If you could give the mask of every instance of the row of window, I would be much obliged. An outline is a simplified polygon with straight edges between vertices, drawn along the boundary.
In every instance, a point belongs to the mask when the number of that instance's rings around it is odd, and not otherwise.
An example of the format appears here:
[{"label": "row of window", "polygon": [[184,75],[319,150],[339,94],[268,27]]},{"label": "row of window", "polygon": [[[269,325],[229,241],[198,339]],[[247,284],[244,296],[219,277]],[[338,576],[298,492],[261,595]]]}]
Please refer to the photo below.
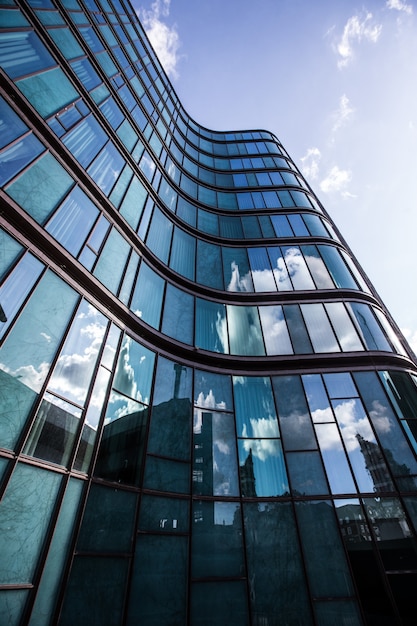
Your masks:
[{"label": "row of window", "polygon": [[[119,296],[141,320],[170,337],[182,342],[206,350],[228,354],[253,356],[260,355],[278,355],[360,351],[369,350],[395,351],[401,354],[406,354],[390,325],[380,310],[367,304],[356,302],[345,303],[341,302],[253,306],[227,305],[195,297],[168,283],[151,269],[145,262],[140,263],[137,255],[132,255],[121,287]],[[1,286],[0,297],[6,321],[1,322],[0,337],[8,331],[23,305],[30,309],[29,302],[36,301],[43,282],[44,265],[30,253],[25,253]],[[125,264],[122,245],[123,240],[109,238],[107,242],[109,254],[97,264],[94,274],[111,288],[116,289],[124,268],[120,264],[120,257]],[[7,236],[3,236],[6,247],[15,250],[14,242]],[[11,258],[11,263],[16,257],[16,251]]]}]

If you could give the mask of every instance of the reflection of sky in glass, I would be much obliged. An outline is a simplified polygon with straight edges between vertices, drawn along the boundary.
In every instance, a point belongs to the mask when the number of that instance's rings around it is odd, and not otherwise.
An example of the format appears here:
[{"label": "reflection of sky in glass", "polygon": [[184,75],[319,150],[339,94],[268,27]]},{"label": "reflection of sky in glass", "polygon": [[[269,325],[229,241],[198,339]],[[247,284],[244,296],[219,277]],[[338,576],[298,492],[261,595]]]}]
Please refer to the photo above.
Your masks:
[{"label": "reflection of sky in glass", "polygon": [[321,451],[332,493],[355,493],[356,491],[351,475],[344,450],[339,435],[336,424],[316,424],[315,428]]},{"label": "reflection of sky in glass", "polygon": [[195,370],[194,383],[194,403],[199,406],[206,408],[229,410],[233,410],[231,383],[231,377],[227,375],[223,375],[197,370]]},{"label": "reflection of sky in glass", "polygon": [[127,396],[145,403],[149,403],[152,376],[155,354],[126,335],[120,353],[113,387]]},{"label": "reflection of sky in glass", "polygon": [[145,410],[146,407],[142,404],[113,391],[110,396],[105,421],[105,425],[120,418],[136,412]]},{"label": "reflection of sky in glass", "polygon": [[88,389],[107,325],[107,319],[86,301],[82,301],[70,331],[60,355],[48,388],[58,393],[69,399],[79,403],[83,403]]},{"label": "reflection of sky in glass", "polygon": [[259,497],[270,496],[279,496],[289,492],[289,488],[284,463],[281,443],[279,439],[272,440],[264,439],[247,439],[238,441],[239,455],[239,463],[242,468],[248,458],[251,449],[252,450],[253,470],[254,474],[256,495]]}]

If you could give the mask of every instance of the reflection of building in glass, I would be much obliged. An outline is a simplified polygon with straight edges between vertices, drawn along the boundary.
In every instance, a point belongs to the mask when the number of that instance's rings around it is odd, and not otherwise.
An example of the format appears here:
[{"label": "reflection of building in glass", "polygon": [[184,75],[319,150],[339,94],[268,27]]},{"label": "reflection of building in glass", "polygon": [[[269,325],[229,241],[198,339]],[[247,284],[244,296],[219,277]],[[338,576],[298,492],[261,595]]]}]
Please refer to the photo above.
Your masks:
[{"label": "reflection of building in glass", "polygon": [[150,624],[265,626],[280,624],[323,626],[340,622],[352,626],[410,625],[416,612],[417,556],[417,364],[407,345],[326,212],[275,135],[263,130],[219,132],[200,127],[186,112],[148,42],[128,0],[21,0],[1,7],[0,182],[0,549],[0,616],[9,625]]}]

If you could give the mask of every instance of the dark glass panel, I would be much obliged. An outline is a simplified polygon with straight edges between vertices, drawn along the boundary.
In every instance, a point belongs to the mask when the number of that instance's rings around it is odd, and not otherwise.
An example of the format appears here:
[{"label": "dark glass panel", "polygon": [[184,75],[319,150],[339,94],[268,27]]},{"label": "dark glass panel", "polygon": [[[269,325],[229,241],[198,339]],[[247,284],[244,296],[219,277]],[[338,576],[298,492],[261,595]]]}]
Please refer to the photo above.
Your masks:
[{"label": "dark glass panel", "polygon": [[211,495],[234,496],[239,495],[238,486],[236,441],[234,419],[232,414],[208,411],[199,408],[194,408],[194,431],[193,448],[194,453],[193,464],[193,493],[201,495]]},{"label": "dark glass panel", "polygon": [[249,622],[249,618],[247,612],[247,598],[246,583],[242,581],[219,581],[215,582],[194,582],[191,591],[191,615],[192,623],[201,626],[211,626],[214,624],[217,626],[248,626]]},{"label": "dark glass panel", "polygon": [[226,375],[215,374],[210,372],[195,370],[194,389],[194,404],[203,408],[210,409],[224,410],[233,411],[231,380],[230,376]]},{"label": "dark glass panel", "polygon": [[130,306],[131,310],[140,318],[145,322],[158,329],[161,314],[162,300],[165,283],[164,279],[154,272],[146,263],[142,262],[140,268],[138,277]]},{"label": "dark glass panel", "polygon": [[164,624],[187,624],[187,591],[188,539],[184,537],[160,536],[145,535],[141,534],[138,538],[133,568],[131,593],[128,600],[128,608],[126,625],[131,626],[137,626],[139,623],[144,626],[160,626]]},{"label": "dark glass panel", "polygon": [[356,302],[351,302],[346,305],[353,313],[354,322],[357,322],[358,331],[363,342],[368,350],[383,350],[392,352],[392,349],[378,323],[369,305]]},{"label": "dark glass panel", "polygon": [[83,623],[92,626],[103,626],[103,624],[120,624],[122,619],[129,560],[115,557],[90,557],[76,556],[73,563],[70,577],[59,622],[59,626],[72,626],[76,623],[80,624],[80,615]]},{"label": "dark glass panel", "polygon": [[134,531],[137,494],[115,488],[92,484],[88,496],[77,544],[77,552],[130,552]]},{"label": "dark glass panel", "polygon": [[240,577],[244,568],[241,514],[239,504],[235,502],[201,501],[194,501],[192,515],[192,578],[231,577]]},{"label": "dark glass panel", "polygon": [[163,314],[162,325],[161,329],[163,333],[184,343],[189,344],[193,344],[194,318],[194,297],[170,284],[167,285]]},{"label": "dark glass panel", "polygon": [[310,452],[304,451],[302,452],[287,452],[286,458],[292,493],[294,496],[317,495],[329,494],[328,488],[322,463],[318,452]]},{"label": "dark glass panel", "polygon": [[44,568],[42,574],[33,610],[32,611],[30,621],[30,626],[40,626],[44,624],[48,624],[53,610],[65,562],[73,531],[73,527],[78,511],[78,507],[84,483],[85,482],[71,478],[66,490],[63,502],[61,505],[59,516],[54,529],[53,536]]},{"label": "dark glass panel", "polygon": [[313,623],[310,610],[301,556],[291,503],[244,504],[244,518],[251,606],[254,624],[280,624],[281,616],[285,616],[285,623],[294,626],[307,626]]},{"label": "dark glass panel", "polygon": [[2,514],[0,530],[0,548],[2,556],[0,563],[0,583],[5,584],[12,584],[31,583],[36,566],[38,557],[43,546],[61,481],[61,475],[28,465],[19,462],[13,473],[2,500]]},{"label": "dark glass panel", "polygon": [[282,436],[286,450],[312,450],[317,449],[317,444],[315,439],[310,416],[302,386],[301,381],[299,376],[279,376],[272,379],[275,396],[277,405]]},{"label": "dark glass panel", "polygon": [[355,600],[337,600],[332,602],[327,600],[322,601],[314,601],[314,611],[317,622],[321,626],[333,626],[338,623],[345,624],[349,624],[349,626],[363,626],[363,621],[360,614],[358,605]]},{"label": "dark glass panel", "polygon": [[292,342],[295,354],[307,354],[313,352],[309,337],[307,333],[301,313],[298,305],[284,305],[283,308],[288,328]]},{"label": "dark glass panel", "polygon": [[159,357],[157,371],[154,387],[154,394],[148,445],[148,452],[183,460],[189,459],[190,453],[191,411],[191,398],[192,370],[182,365]]},{"label": "dark glass panel", "polygon": [[238,440],[239,459],[239,467],[242,495],[246,497],[257,497],[280,496],[289,494],[289,488],[284,461],[282,449],[282,445],[280,439],[251,439],[247,438]]},{"label": "dark glass panel", "polygon": [[274,438],[279,437],[279,432],[278,425],[272,393],[270,379],[266,377],[233,377],[233,386],[238,437],[261,437]]},{"label": "dark glass panel", "polygon": [[186,494],[190,493],[190,467],[188,463],[173,461],[148,455],[146,462],[145,473],[143,484],[144,488],[151,489],[157,491],[165,492],[182,493]]},{"label": "dark glass panel", "polygon": [[222,266],[220,254],[220,247],[216,245],[199,240],[197,242],[197,274],[196,279],[199,284],[206,285],[218,289],[224,289]]},{"label": "dark glass panel", "polygon": [[173,533],[189,533],[189,510],[190,506],[188,500],[172,498],[149,496],[151,495],[142,495],[139,522],[139,531]]},{"label": "dark glass panel", "polygon": [[170,267],[175,271],[193,281],[195,277],[195,261],[196,239],[177,227],[175,226],[170,261]]}]

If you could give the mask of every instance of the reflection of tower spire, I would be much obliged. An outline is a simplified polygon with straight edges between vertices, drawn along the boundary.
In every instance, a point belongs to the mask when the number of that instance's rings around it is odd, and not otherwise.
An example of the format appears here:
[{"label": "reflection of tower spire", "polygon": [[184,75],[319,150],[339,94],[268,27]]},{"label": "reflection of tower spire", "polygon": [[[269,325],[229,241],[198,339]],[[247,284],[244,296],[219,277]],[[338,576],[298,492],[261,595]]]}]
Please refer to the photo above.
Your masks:
[{"label": "reflection of tower spire", "polygon": [[380,449],[378,445],[363,438],[364,437],[357,432],[356,437],[359,443],[361,451],[365,459],[365,464],[374,484],[374,491],[380,491],[391,490],[393,486],[387,470],[387,468]]},{"label": "reflection of tower spire", "polygon": [[179,394],[179,390],[182,372],[186,370],[186,367],[181,365],[175,362],[174,367],[175,373],[174,394],[174,399],[177,399]]},{"label": "reflection of tower spire", "polygon": [[252,449],[250,449],[248,456],[245,461],[240,467],[241,485],[242,495],[248,497],[256,497],[255,477],[254,470],[253,462]]}]

